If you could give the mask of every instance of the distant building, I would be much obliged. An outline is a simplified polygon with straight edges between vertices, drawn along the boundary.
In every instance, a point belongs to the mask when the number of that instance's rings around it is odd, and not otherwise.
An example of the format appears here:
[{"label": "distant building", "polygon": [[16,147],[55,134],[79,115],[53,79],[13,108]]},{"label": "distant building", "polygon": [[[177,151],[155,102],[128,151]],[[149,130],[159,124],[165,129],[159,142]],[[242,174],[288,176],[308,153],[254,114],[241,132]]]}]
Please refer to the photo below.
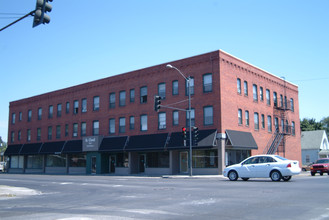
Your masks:
[{"label": "distant building", "polygon": [[329,148],[328,139],[325,130],[316,130],[314,131],[303,131],[301,134],[301,138],[302,158],[302,162],[305,166],[306,165],[315,161],[320,158],[325,158],[329,157]]},{"label": "distant building", "polygon": [[[26,173],[81,173],[85,174],[96,173],[130,174],[141,173],[148,175],[175,174],[183,174],[189,172],[189,142],[184,146],[182,127],[189,127],[189,117],[191,117],[191,124],[199,129],[198,145],[193,144],[193,174],[220,174],[225,166],[239,162],[252,154],[275,153],[292,159],[301,161],[298,90],[297,86],[220,50],[176,61],[169,62],[191,78],[192,115],[178,109],[187,109],[187,87],[185,79],[174,69],[169,69],[163,64],[114,76],[16,101],[10,103],[10,114],[8,134],[8,148],[6,153],[10,158],[9,172]],[[176,109],[161,107],[158,113],[154,109],[154,95],[162,96],[161,105],[178,108]]]}]

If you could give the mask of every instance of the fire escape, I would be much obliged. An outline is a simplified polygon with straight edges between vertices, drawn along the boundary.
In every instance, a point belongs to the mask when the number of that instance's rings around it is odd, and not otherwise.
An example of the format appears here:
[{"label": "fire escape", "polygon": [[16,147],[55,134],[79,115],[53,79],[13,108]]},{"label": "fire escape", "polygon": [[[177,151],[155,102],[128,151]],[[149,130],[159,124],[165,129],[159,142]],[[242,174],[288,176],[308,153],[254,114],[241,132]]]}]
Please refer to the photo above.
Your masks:
[{"label": "fire escape", "polygon": [[[273,110],[274,124],[275,130],[273,134],[267,144],[263,152],[263,154],[277,154],[282,153],[284,157],[285,155],[286,146],[285,145],[287,136],[290,136],[294,132],[292,127],[288,122],[288,111],[294,111],[294,108],[293,103],[288,102],[286,94],[286,81],[284,81],[284,95],[280,95],[280,97],[274,97],[274,105]],[[279,120],[281,125],[280,127],[279,125]]]}]

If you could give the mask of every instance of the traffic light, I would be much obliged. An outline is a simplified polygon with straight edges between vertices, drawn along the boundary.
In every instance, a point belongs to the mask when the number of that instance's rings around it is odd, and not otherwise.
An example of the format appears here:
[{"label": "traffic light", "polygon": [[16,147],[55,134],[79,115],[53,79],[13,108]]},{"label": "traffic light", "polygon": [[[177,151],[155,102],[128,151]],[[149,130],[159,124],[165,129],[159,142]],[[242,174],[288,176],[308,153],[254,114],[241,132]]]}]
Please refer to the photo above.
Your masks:
[{"label": "traffic light", "polygon": [[197,146],[198,144],[198,140],[199,132],[198,127],[195,127],[194,125],[193,129],[193,133],[192,131],[193,135],[192,133],[194,145]]},{"label": "traffic light", "polygon": [[47,25],[50,21],[50,17],[45,13],[50,12],[51,12],[52,8],[52,6],[47,2],[52,2],[52,0],[37,0],[36,2],[36,6],[34,16],[33,24],[33,28],[39,25],[39,24],[43,24],[47,23]]},{"label": "traffic light", "polygon": [[158,112],[161,106],[160,107],[161,101],[161,97],[159,96],[154,96],[154,110]]},{"label": "traffic light", "polygon": [[182,135],[184,140],[188,139],[187,138],[187,134],[186,129],[185,127],[182,127]]}]

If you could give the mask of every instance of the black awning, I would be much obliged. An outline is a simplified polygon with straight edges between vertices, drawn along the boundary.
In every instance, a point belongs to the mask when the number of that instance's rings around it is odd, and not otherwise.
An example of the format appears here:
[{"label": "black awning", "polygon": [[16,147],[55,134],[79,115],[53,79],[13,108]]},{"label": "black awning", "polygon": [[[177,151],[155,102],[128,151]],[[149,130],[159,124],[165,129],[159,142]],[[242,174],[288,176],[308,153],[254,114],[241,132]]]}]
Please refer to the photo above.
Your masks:
[{"label": "black awning", "polygon": [[82,153],[82,140],[71,140],[66,142],[62,151],[63,154],[76,153]]},{"label": "black awning", "polygon": [[[215,146],[216,146],[216,140],[217,130],[215,129],[210,129],[206,130],[199,130],[198,142],[197,146],[191,146],[194,148],[211,148]],[[173,132],[175,133],[171,133],[170,139],[167,148],[172,150],[175,149],[189,149],[189,132],[187,132],[186,148],[185,146],[184,148],[184,142],[182,132]]]},{"label": "black awning", "polygon": [[19,155],[21,149],[23,145],[21,144],[18,144],[14,145],[8,145],[6,150],[4,154],[5,156],[14,155]]},{"label": "black awning", "polygon": [[62,151],[65,141],[60,141],[58,142],[47,142],[42,145],[40,152],[40,154],[61,154],[62,152]]},{"label": "black awning", "polygon": [[127,142],[128,137],[126,136],[121,136],[119,137],[107,137],[103,138],[102,142],[101,143],[99,149],[100,152],[106,152],[123,151],[125,146]]},{"label": "black awning", "polygon": [[226,145],[234,148],[243,149],[258,149],[258,147],[251,133],[250,132],[246,132],[231,130],[226,130],[227,139],[226,141]]},{"label": "black awning", "polygon": [[155,150],[164,150],[167,141],[168,135],[168,133],[163,133],[159,134],[154,134],[144,135],[130,136],[129,139],[128,143],[125,149],[127,151],[136,151]]},{"label": "black awning", "polygon": [[31,143],[29,144],[24,144],[20,152],[21,155],[34,155],[39,154],[40,148],[42,144],[43,143]]}]

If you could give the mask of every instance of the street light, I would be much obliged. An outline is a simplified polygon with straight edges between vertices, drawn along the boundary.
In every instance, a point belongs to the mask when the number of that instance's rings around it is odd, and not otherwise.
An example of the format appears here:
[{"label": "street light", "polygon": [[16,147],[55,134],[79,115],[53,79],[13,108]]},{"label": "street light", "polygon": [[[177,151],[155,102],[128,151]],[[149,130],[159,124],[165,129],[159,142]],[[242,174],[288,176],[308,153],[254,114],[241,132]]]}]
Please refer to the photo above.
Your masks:
[{"label": "street light", "polygon": [[167,63],[166,68],[169,68],[177,70],[186,81],[187,82],[188,96],[188,112],[187,110],[189,117],[189,141],[190,155],[189,159],[190,171],[190,176],[192,176],[192,134],[191,117],[191,99],[190,82],[191,77],[186,77],[179,69],[174,66],[170,65],[172,64],[168,64]]}]

